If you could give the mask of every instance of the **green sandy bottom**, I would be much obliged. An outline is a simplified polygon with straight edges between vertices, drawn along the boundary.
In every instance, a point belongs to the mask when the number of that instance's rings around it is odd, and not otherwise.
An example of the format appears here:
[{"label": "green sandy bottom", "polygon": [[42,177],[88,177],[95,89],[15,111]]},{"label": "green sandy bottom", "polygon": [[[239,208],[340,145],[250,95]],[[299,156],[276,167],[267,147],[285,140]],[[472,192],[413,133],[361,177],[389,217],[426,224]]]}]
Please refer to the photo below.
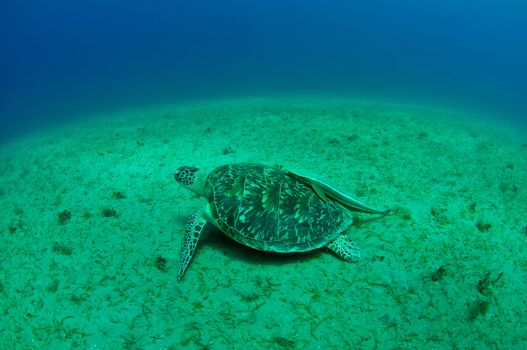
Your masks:
[{"label": "green sandy bottom", "polygon": [[[526,322],[527,306],[527,139],[494,121],[430,109],[338,100],[272,100],[258,99],[195,104],[113,115],[51,131],[11,143],[0,149],[0,222],[1,242],[0,269],[0,343],[4,349],[52,348],[129,349],[418,349],[498,349],[527,348]],[[362,260],[354,265],[343,261],[324,249],[304,254],[282,255],[261,253],[235,244],[213,229],[208,230],[183,280],[175,282],[182,235],[187,215],[203,202],[176,184],[172,174],[179,165],[212,166],[242,161],[289,165],[320,174],[372,206],[393,208],[394,214],[383,219],[354,225],[348,231],[362,251]]]}]

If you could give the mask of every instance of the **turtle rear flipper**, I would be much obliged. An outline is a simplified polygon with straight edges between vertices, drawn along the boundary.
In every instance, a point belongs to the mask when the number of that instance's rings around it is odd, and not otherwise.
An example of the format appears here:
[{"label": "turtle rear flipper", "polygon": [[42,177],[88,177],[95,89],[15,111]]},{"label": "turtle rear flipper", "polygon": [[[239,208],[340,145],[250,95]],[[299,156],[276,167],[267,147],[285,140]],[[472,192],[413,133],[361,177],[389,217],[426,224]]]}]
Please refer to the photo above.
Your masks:
[{"label": "turtle rear flipper", "polygon": [[202,210],[195,210],[189,218],[186,225],[185,229],[185,233],[183,241],[182,250],[179,268],[177,277],[178,281],[182,278],[187,268],[194,253],[201,234],[204,228],[207,221],[204,216]]},{"label": "turtle rear flipper", "polygon": [[348,236],[344,235],[340,235],[333,241],[327,245],[327,248],[334,252],[336,254],[343,259],[350,262],[357,262],[360,258],[360,250],[355,244]]}]

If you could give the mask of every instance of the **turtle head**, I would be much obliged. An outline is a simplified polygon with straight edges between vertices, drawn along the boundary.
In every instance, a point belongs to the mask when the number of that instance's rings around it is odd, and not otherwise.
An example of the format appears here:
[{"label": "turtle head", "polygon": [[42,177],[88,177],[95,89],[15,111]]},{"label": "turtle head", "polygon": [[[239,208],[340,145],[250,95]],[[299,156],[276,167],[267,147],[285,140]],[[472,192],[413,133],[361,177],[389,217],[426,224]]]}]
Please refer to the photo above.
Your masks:
[{"label": "turtle head", "polygon": [[203,171],[196,167],[190,166],[182,166],[177,169],[174,175],[175,180],[181,185],[190,190],[200,195],[202,194],[206,178],[206,176]]}]

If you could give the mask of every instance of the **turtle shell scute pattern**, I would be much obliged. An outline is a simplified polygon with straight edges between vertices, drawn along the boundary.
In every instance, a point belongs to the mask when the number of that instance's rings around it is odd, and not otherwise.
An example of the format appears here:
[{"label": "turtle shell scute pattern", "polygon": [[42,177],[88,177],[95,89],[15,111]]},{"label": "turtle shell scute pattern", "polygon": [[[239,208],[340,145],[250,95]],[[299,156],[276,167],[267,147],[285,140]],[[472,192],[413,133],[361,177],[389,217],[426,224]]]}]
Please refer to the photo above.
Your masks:
[{"label": "turtle shell scute pattern", "polygon": [[298,252],[311,250],[324,246],[334,239],[351,224],[352,218],[342,207],[330,201],[324,202],[311,187],[289,176],[284,172],[274,167],[256,164],[243,163],[218,167],[209,174],[206,185],[206,197],[210,205],[212,217],[216,220],[215,225],[228,236],[243,244],[259,250],[281,252]]}]

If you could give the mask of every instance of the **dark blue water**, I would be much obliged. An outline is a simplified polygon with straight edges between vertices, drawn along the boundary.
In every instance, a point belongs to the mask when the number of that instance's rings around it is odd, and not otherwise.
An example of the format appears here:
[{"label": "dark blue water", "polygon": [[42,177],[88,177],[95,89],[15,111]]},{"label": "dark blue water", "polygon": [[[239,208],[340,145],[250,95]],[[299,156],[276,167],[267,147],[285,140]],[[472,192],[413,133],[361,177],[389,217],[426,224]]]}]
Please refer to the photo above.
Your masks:
[{"label": "dark blue water", "polygon": [[137,1],[27,1],[5,0],[0,3],[0,85],[1,141],[37,127],[91,113],[157,103],[212,98],[274,95],[327,94],[352,95],[464,105],[521,119],[527,112],[527,5],[520,1],[453,1],[429,2],[414,0],[392,1],[309,0],[299,1]]}]

